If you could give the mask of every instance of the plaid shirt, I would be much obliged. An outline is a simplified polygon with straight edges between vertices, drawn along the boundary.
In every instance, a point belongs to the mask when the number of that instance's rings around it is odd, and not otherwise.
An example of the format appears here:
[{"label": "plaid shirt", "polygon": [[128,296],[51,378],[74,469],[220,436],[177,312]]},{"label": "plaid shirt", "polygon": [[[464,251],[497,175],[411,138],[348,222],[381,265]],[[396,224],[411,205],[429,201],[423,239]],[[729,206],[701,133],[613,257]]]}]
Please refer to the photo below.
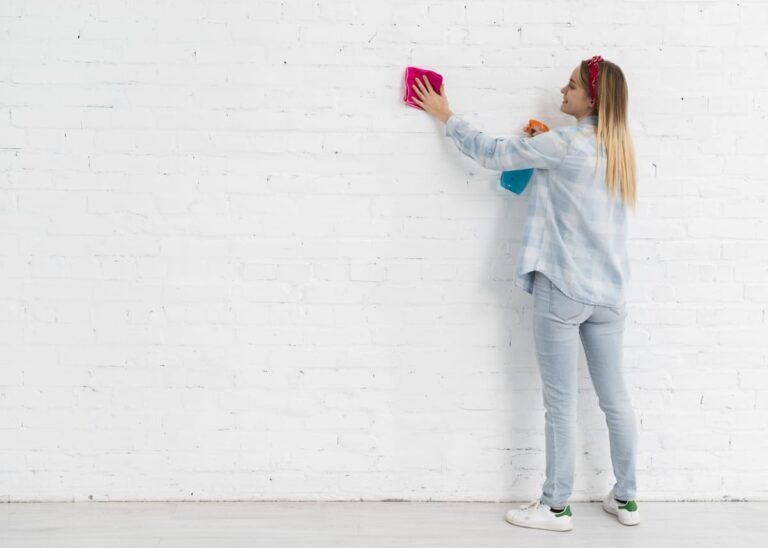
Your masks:
[{"label": "plaid shirt", "polygon": [[601,169],[595,172],[597,115],[582,118],[576,125],[557,128],[531,137],[493,138],[478,130],[462,117],[454,114],[446,122],[445,135],[452,139],[460,151],[487,169],[502,171],[535,168],[534,175],[522,195],[531,193],[514,284],[529,293],[533,293],[535,271],[541,271],[565,294],[575,300],[594,305],[617,306],[625,304],[625,290],[631,274],[627,251],[627,211],[620,197],[610,198],[605,180],[605,147],[601,146]]}]

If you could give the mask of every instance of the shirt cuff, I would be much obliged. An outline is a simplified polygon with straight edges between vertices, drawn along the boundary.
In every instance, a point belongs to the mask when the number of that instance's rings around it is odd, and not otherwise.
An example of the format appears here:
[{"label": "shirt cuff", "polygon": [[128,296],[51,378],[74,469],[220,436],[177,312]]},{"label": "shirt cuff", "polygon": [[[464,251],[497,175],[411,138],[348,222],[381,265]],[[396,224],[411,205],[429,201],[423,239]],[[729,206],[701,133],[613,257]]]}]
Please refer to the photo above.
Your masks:
[{"label": "shirt cuff", "polygon": [[449,136],[453,131],[454,127],[459,121],[458,115],[454,113],[450,116],[448,120],[446,120],[445,127],[445,136]]}]

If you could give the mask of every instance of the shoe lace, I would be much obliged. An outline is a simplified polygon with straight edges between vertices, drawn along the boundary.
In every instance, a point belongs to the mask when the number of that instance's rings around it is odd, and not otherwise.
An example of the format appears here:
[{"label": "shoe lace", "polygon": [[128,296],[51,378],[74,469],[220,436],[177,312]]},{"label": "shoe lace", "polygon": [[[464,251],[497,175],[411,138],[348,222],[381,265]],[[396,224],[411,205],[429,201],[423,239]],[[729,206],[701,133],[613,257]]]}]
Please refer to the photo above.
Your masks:
[{"label": "shoe lace", "polygon": [[540,499],[535,499],[521,506],[521,509],[526,510],[536,510],[541,506],[541,502]]}]

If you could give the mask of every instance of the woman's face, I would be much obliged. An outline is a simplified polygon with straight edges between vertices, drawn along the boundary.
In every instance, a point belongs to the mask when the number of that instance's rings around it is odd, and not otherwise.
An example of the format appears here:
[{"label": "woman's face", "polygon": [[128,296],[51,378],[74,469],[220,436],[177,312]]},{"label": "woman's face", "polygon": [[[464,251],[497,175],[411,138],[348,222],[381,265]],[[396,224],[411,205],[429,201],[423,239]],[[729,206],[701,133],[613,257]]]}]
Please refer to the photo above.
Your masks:
[{"label": "woman's face", "polygon": [[594,102],[589,96],[589,92],[583,87],[579,81],[579,73],[580,67],[577,66],[571,74],[569,82],[560,90],[563,95],[563,100],[560,107],[561,111],[567,114],[574,116],[579,119],[593,113],[594,106]]}]

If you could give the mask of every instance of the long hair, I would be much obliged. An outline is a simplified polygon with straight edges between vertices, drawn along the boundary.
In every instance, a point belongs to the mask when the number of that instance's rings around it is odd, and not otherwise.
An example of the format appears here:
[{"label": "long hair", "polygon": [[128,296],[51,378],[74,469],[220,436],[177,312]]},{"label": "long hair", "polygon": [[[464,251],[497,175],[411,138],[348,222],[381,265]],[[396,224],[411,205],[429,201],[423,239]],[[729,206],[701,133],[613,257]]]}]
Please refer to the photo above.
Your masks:
[{"label": "long hair", "polygon": [[[593,114],[597,114],[598,120],[596,135],[598,162],[600,157],[601,143],[604,143],[607,153],[606,184],[610,193],[615,197],[620,191],[624,203],[635,210],[636,204],[636,162],[634,144],[628,126],[628,88],[624,75],[618,65],[606,60],[599,62],[599,72],[596,83],[597,109]],[[589,68],[587,59],[580,63],[580,74],[581,82],[589,97]]]}]

